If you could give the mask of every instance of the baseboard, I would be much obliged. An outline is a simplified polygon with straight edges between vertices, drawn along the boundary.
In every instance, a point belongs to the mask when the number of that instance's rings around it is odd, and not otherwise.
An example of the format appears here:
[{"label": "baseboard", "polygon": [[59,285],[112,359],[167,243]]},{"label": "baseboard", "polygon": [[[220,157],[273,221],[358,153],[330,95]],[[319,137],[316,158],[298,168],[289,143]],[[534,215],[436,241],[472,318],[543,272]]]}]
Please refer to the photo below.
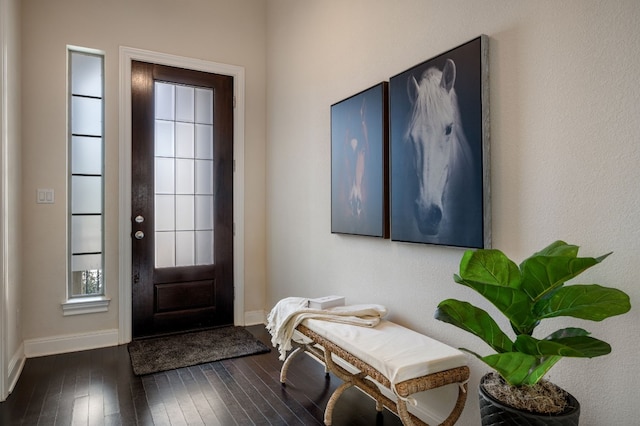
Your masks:
[{"label": "baseboard", "polygon": [[118,329],[110,329],[95,332],[55,336],[51,337],[25,340],[24,345],[24,351],[26,358],[80,351],[118,345]]},{"label": "baseboard", "polygon": [[244,317],[245,325],[249,325],[266,324],[266,314],[264,310],[253,311],[245,312]]},{"label": "baseboard", "polygon": [[26,359],[24,351],[24,344],[25,343],[21,344],[16,352],[11,359],[8,366],[8,393],[12,392],[19,378],[25,363]]}]

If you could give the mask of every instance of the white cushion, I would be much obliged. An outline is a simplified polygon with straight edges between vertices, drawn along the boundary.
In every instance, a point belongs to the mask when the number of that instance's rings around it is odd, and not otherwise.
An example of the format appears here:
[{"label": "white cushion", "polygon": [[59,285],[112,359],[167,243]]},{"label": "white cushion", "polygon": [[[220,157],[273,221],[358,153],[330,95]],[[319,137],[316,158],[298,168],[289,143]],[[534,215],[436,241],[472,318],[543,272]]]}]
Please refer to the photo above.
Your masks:
[{"label": "white cushion", "polygon": [[370,365],[388,378],[392,385],[411,379],[454,368],[467,365],[467,360],[465,354],[459,350],[419,333],[389,321],[383,320],[375,327],[364,327],[349,325],[313,319],[306,319],[303,323],[306,327],[339,346],[361,360]]}]

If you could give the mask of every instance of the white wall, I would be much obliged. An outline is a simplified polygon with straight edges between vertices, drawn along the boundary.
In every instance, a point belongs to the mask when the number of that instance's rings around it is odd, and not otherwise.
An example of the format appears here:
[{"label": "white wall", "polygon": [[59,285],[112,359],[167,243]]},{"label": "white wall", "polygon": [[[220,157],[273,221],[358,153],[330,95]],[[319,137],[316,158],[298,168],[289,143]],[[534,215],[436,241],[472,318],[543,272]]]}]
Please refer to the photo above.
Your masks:
[{"label": "white wall", "polygon": [[[493,244],[518,261],[558,238],[582,246],[582,254],[592,256],[614,251],[604,263],[586,273],[583,280],[617,287],[629,293],[634,306],[640,294],[634,272],[640,247],[640,146],[640,87],[637,70],[640,66],[640,4],[636,0],[605,2],[583,0],[522,2],[503,0],[472,1],[382,0],[328,0],[320,1],[270,0],[268,10],[267,87],[268,137],[267,160],[267,226],[268,308],[284,296],[346,295],[348,302],[375,302],[387,304],[391,319],[451,344],[489,353],[482,343],[458,329],[432,319],[438,301],[452,297],[483,303],[472,291],[455,285],[452,280],[463,250],[393,242],[370,238],[330,234],[330,105],[429,58],[485,33],[490,37],[490,75]],[[635,306],[631,313],[596,324],[569,320],[570,325],[580,326],[613,345],[613,354],[592,360],[563,359],[547,377],[575,395],[582,403],[581,425],[635,424],[640,414],[634,391],[640,371],[640,314]],[[471,394],[459,424],[478,424],[477,383],[487,367],[472,359]],[[565,320],[544,326],[548,331],[567,325]]]},{"label": "white wall", "polygon": [[[22,315],[24,339],[35,342],[67,335],[85,335],[118,328],[118,275],[119,261],[118,220],[119,70],[119,47],[123,46],[245,67],[245,224],[245,310],[263,310],[266,277],[265,266],[265,165],[264,161],[266,126],[265,99],[266,93],[265,60],[266,4],[260,0],[192,0],[185,2],[166,0],[116,0],[107,2],[26,0],[22,3],[22,48],[23,151],[22,198],[24,244],[23,281],[24,308]],[[105,96],[106,194],[105,235],[107,295],[113,299],[108,313],[63,317],[61,306],[66,297],[66,104],[66,45],[73,45],[103,50],[105,54]],[[42,187],[55,189],[55,205],[35,204],[35,190]]]},{"label": "white wall", "polygon": [[[301,2],[293,0],[190,1],[150,0],[94,2],[75,0],[4,0],[22,6],[21,33],[11,43],[22,41],[22,153],[18,152],[20,113],[13,112],[12,154],[17,163],[3,173],[20,174],[18,164],[22,163],[22,186],[10,189],[23,203],[11,207],[13,236],[8,256],[14,261],[6,306],[11,306],[7,351],[12,358],[22,340],[74,333],[96,332],[117,327],[117,282],[107,283],[113,303],[109,313],[63,318],[59,303],[64,300],[65,194],[65,45],[74,44],[107,51],[107,166],[114,171],[107,179],[107,191],[114,198],[107,211],[107,272],[114,280],[118,272],[117,235],[117,123],[118,45],[124,45],[243,66],[246,70],[245,308],[249,311],[270,307],[282,296],[342,293],[351,301],[385,302],[392,319],[456,346],[485,350],[475,339],[432,318],[437,302],[450,296],[479,302],[475,295],[453,284],[451,277],[457,268],[461,250],[330,234],[330,192],[329,105],[483,33],[490,36],[493,244],[518,260],[559,237],[582,247],[584,255],[615,254],[587,274],[586,279],[627,290],[635,306],[639,293],[632,275],[640,243],[638,123],[640,86],[637,81],[640,5],[634,0],[610,2],[580,1],[555,2],[384,0],[330,0]],[[632,392],[640,369],[636,348],[640,346],[639,315],[635,307],[630,314],[595,324],[578,324],[612,344],[613,354],[593,360],[562,360],[548,377],[573,393],[582,403],[582,425],[633,424],[640,413]],[[35,205],[33,192],[42,185],[56,189],[56,205]],[[477,401],[471,394],[460,424],[477,424]],[[485,366],[471,359],[473,392]],[[9,104],[17,108],[21,101],[14,87]],[[264,272],[268,277],[268,299],[264,306]]]},{"label": "white wall", "polygon": [[15,0],[2,0],[0,4],[0,50],[2,57],[0,61],[0,121],[0,135],[2,151],[0,155],[0,181],[2,185],[0,191],[1,201],[0,248],[1,261],[0,306],[0,337],[2,341],[2,383],[4,388],[0,393],[0,401],[11,390],[16,381],[22,366],[22,330],[20,318],[21,300],[21,232],[20,197],[21,153],[20,140],[21,128],[20,73],[20,13],[19,2]]}]

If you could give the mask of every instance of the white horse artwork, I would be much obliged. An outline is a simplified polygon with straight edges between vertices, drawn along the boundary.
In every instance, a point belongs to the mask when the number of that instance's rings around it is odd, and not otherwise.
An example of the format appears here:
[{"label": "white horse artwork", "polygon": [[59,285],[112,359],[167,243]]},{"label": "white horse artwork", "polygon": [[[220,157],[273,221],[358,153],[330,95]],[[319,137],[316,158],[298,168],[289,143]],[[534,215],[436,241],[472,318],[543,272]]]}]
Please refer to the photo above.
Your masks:
[{"label": "white horse artwork", "polygon": [[[418,80],[412,74],[406,79],[410,105],[407,127],[403,138],[407,145],[407,157],[412,158],[412,164],[407,164],[407,177],[410,181],[406,189],[404,210],[412,213],[412,226],[406,225],[403,240],[460,246],[466,246],[473,237],[470,233],[471,226],[469,213],[477,214],[481,197],[476,196],[473,186],[474,178],[478,179],[471,149],[464,134],[455,87],[456,79],[456,63],[448,58],[442,69],[431,67],[425,70]],[[405,218],[410,217],[407,212]]]}]

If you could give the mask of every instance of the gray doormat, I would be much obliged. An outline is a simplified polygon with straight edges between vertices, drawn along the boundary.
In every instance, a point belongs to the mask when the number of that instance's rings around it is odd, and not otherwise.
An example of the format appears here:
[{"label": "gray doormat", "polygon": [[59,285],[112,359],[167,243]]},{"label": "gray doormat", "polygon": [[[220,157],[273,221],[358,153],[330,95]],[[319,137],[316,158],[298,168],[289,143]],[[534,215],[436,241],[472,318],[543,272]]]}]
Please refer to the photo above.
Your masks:
[{"label": "gray doormat", "polygon": [[269,348],[242,327],[231,326],[222,328],[161,337],[138,340],[129,343],[128,348],[134,374],[142,375],[231,358],[269,352]]}]

